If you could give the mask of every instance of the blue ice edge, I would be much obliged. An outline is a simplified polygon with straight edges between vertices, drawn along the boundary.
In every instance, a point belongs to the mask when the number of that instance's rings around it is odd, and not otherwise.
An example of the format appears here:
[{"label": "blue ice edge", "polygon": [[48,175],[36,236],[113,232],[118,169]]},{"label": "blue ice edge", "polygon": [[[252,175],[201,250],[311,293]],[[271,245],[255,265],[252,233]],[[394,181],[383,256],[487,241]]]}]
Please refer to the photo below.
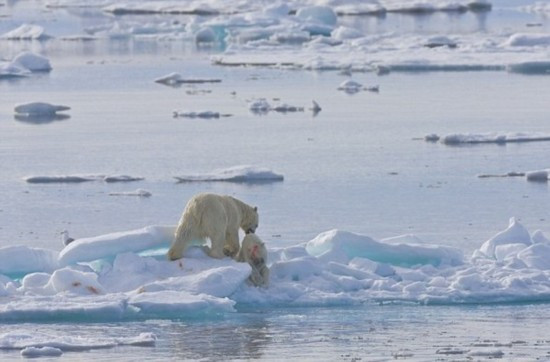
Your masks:
[{"label": "blue ice edge", "polygon": [[271,309],[316,308],[370,308],[380,305],[441,305],[454,306],[500,304],[550,303],[550,242],[539,230],[531,234],[512,217],[509,227],[481,245],[470,258],[465,259],[461,250],[447,246],[425,244],[412,234],[378,241],[367,236],[334,229],[320,234],[309,242],[284,248],[268,248],[271,277],[269,288],[257,288],[246,284],[251,268],[245,263],[238,263],[228,258],[219,260],[207,257],[200,248],[191,248],[182,260],[171,262],[164,257],[174,231],[174,227],[153,227],[77,240],[53,257],[51,251],[24,247],[0,248],[0,268],[4,268],[0,281],[0,322],[86,322],[137,321],[151,319],[194,320],[198,321],[230,317],[236,313]]}]

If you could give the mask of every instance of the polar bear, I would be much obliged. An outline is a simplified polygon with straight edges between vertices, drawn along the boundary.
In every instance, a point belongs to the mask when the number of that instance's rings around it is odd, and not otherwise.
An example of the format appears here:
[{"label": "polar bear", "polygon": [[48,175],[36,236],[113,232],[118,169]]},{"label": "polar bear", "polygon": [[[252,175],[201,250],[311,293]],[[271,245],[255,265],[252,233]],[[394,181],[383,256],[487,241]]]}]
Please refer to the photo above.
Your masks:
[{"label": "polar bear", "polygon": [[201,193],[193,197],[188,201],[175,233],[175,238],[168,252],[168,259],[173,260],[181,258],[186,249],[191,245],[194,240],[203,240],[209,238],[211,242],[211,247],[203,246],[206,252],[210,257],[221,259],[225,255],[233,257],[239,252],[239,227],[244,230],[246,234],[253,233],[258,226],[259,219],[257,207],[252,207],[233,197],[226,195],[219,195],[211,193]]},{"label": "polar bear", "polygon": [[248,233],[243,239],[241,248],[237,256],[236,260],[242,262],[247,262],[252,268],[252,272],[248,279],[248,282],[256,286],[267,287],[269,282],[269,269],[267,266],[267,250],[262,240],[254,233]]}]

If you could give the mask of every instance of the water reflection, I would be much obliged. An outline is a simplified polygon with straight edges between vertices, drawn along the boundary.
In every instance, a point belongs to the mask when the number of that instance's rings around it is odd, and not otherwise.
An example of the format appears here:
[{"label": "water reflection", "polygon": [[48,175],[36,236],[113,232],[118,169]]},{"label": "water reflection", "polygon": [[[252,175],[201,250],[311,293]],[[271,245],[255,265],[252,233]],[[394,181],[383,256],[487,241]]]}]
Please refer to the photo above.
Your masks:
[{"label": "water reflection", "polygon": [[173,354],[173,358],[178,360],[201,359],[213,360],[252,359],[257,359],[262,358],[265,349],[271,342],[272,338],[269,331],[269,325],[265,319],[261,318],[255,318],[247,323],[238,323],[226,321],[219,321],[206,324],[202,323],[194,324],[174,324],[170,326],[169,334],[177,337],[170,340],[175,344],[169,348]]},{"label": "water reflection", "polygon": [[62,114],[44,114],[39,115],[19,114],[14,115],[14,119],[21,122],[30,124],[39,125],[48,124],[56,121],[60,121],[70,119],[70,115]]}]

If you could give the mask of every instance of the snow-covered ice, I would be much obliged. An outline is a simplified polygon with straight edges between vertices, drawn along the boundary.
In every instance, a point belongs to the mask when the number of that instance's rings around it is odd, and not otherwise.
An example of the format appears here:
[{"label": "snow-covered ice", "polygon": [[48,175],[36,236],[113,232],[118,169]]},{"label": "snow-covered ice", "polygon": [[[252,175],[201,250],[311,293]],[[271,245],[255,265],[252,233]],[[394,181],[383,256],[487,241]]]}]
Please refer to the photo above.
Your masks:
[{"label": "snow-covered ice", "polygon": [[500,133],[494,132],[496,133],[478,133],[450,134],[443,136],[439,136],[436,134],[432,134],[425,136],[425,141],[435,141],[439,139],[441,143],[448,145],[475,144],[491,144],[522,143],[531,142],[550,141],[550,134],[542,133],[532,133],[520,132]]},{"label": "snow-covered ice", "polygon": [[[173,317],[192,318],[198,314],[206,316],[233,312],[236,304],[251,304],[277,306],[353,305],[373,301],[400,301],[434,304],[518,302],[550,300],[550,241],[539,231],[531,233],[513,217],[508,227],[485,242],[469,258],[453,247],[426,244],[413,235],[409,235],[378,241],[367,236],[339,230],[323,232],[309,242],[282,248],[268,243],[268,264],[271,270],[270,288],[256,288],[245,283],[251,271],[250,265],[227,258],[221,260],[209,258],[199,247],[190,248],[182,260],[167,261],[165,253],[172,240],[175,227],[148,226],[142,229],[77,239],[59,252],[42,250],[37,251],[21,246],[0,249],[1,270],[0,281],[0,321],[27,321],[64,319],[111,320]],[[67,350],[63,341],[51,341],[26,343],[23,338],[9,342],[5,334],[0,340],[4,348],[51,347]],[[68,343],[82,349],[95,347],[84,344]],[[112,344],[123,343],[119,341],[108,341]]]},{"label": "snow-covered ice", "polygon": [[200,78],[184,77],[179,73],[174,72],[155,79],[155,82],[158,83],[171,86],[175,86],[183,84],[192,84],[213,83],[220,83],[222,79],[210,78]]},{"label": "snow-covered ice", "polygon": [[134,191],[118,192],[110,192],[109,195],[112,196],[131,196],[144,197],[148,197],[152,196],[152,192],[142,189],[138,189]]},{"label": "snow-covered ice", "polygon": [[17,28],[5,33],[0,35],[0,39],[9,40],[46,40],[52,37],[46,33],[43,27],[33,24],[22,24]]},{"label": "snow-covered ice", "polygon": [[25,177],[24,180],[28,183],[76,183],[96,181],[103,181],[107,183],[128,182],[141,181],[145,179],[143,177],[126,175],[111,175],[93,174],[88,175],[64,175],[44,176],[40,175],[30,176]]},{"label": "snow-covered ice", "polygon": [[174,177],[180,182],[200,182],[217,181],[232,182],[253,183],[272,182],[283,181],[284,176],[275,172],[268,168],[248,165],[241,165],[228,168],[215,170],[209,173],[180,176]]},{"label": "snow-covered ice", "polygon": [[53,115],[59,112],[70,110],[70,107],[62,105],[53,105],[48,103],[42,102],[33,102],[29,103],[21,104],[15,106],[14,111],[18,114],[33,115],[37,116],[42,115]]},{"label": "snow-covered ice", "polygon": [[233,116],[231,114],[227,114],[214,111],[192,111],[186,112],[174,111],[173,113],[173,117],[176,118],[195,118],[210,119],[214,118],[216,119],[222,117],[229,117]]}]

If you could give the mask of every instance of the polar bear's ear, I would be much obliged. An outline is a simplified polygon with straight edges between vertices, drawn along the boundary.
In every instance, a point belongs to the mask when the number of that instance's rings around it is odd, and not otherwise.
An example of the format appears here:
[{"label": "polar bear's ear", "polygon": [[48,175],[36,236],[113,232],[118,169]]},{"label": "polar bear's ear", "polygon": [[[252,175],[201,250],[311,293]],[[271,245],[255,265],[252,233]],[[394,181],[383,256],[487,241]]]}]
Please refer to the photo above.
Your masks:
[{"label": "polar bear's ear", "polygon": [[255,210],[257,213],[258,209],[256,205],[254,208],[254,212]]}]

